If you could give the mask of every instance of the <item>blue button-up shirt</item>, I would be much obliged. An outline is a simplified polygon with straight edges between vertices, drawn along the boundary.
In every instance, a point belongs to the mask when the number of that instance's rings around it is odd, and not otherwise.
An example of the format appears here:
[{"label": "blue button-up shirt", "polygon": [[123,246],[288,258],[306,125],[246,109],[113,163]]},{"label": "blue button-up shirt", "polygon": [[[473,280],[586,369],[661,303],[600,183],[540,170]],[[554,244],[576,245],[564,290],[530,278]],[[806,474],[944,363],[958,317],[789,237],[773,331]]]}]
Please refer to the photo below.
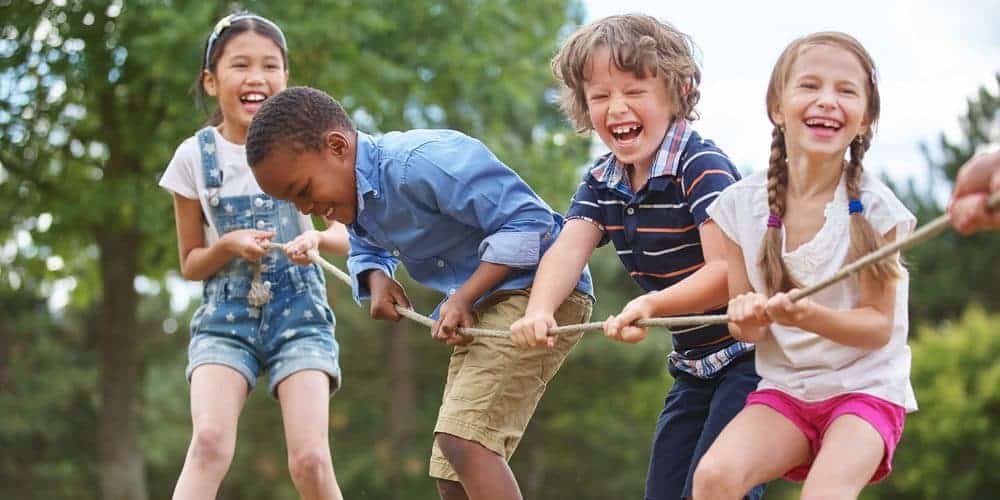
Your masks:
[{"label": "blue button-up shirt", "polygon": [[[444,130],[414,130],[405,132],[392,132],[378,138],[359,132],[356,161],[358,208],[356,219],[349,227],[351,251],[348,262],[356,302],[369,298],[371,292],[358,279],[359,274],[377,268],[392,276],[398,263],[402,262],[414,280],[450,296],[465,283],[483,261],[509,266],[514,270],[492,290],[483,295],[480,300],[499,290],[524,289],[531,286],[541,256],[555,240],[563,225],[563,218],[554,211],[512,170],[504,164],[481,142],[456,131]],[[585,268],[575,288],[592,296],[593,291],[589,271]]]}]

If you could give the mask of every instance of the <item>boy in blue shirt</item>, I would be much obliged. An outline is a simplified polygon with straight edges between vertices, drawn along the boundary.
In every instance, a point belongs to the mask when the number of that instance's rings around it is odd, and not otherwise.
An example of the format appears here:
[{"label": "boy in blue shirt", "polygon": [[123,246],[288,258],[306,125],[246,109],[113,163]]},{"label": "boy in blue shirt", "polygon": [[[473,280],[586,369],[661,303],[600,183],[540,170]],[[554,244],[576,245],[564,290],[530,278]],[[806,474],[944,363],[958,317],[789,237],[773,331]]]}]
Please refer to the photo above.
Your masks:
[{"label": "boy in blue shirt", "polygon": [[[563,233],[541,262],[525,316],[512,326],[512,338],[518,346],[554,345],[547,331],[561,321],[551,313],[571,291],[576,277],[596,247],[612,241],[627,272],[648,293],[631,301],[619,314],[605,321],[605,335],[622,342],[640,342],[647,334],[647,329],[632,325],[637,320],[657,316],[704,313],[723,314],[729,297],[723,235],[705,211],[721,191],[739,178],[739,173],[713,142],[701,138],[690,126],[699,94],[700,71],[694,59],[688,37],[670,25],[644,15],[610,16],[579,29],[567,40],[552,63],[555,75],[563,86],[562,106],[581,132],[595,131],[611,152],[595,161],[574,196]],[[656,425],[646,483],[646,500],[675,500],[691,497],[692,475],[701,457],[760,381],[754,369],[753,345],[734,340],[724,325],[706,325],[673,332],[674,351],[667,358],[669,370],[675,380]],[[757,486],[749,496],[758,499],[764,490]]]},{"label": "boy in blue shirt", "polygon": [[[523,313],[539,259],[560,233],[563,219],[479,141],[452,130],[419,130],[389,133],[377,138],[358,131],[339,104],[320,90],[301,87],[288,89],[268,99],[255,116],[248,132],[246,152],[258,183],[267,194],[293,202],[300,211],[339,221],[348,226],[351,250],[348,262],[355,300],[371,299],[371,317],[399,321],[395,306],[411,307],[403,288],[391,277],[401,261],[415,280],[447,295],[435,311],[434,338],[455,346],[437,422],[430,467],[442,499],[480,498],[521,499],[517,483],[507,464],[546,386],[581,335],[562,336],[550,351],[518,349],[506,338],[467,338],[456,333],[459,327],[506,329]],[[574,285],[554,311],[558,322],[569,323],[587,322],[592,307],[592,288],[588,271],[581,266]]]}]

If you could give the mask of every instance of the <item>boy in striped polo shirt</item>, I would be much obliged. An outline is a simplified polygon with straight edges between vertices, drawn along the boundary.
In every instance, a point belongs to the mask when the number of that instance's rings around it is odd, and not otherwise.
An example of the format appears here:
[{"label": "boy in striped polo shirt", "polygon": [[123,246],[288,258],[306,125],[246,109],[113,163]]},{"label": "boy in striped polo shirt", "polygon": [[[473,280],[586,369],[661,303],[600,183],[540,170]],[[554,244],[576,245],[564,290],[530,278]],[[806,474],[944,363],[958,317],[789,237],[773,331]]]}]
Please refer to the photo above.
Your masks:
[{"label": "boy in striped polo shirt", "polygon": [[[595,131],[610,150],[586,173],[567,214],[565,228],[541,262],[524,317],[511,326],[513,342],[519,346],[555,345],[549,329],[557,325],[552,313],[571,291],[594,249],[612,241],[627,272],[648,293],[631,301],[618,315],[609,317],[604,326],[607,337],[634,344],[647,336],[647,329],[632,325],[637,320],[651,317],[701,313],[724,314],[728,298],[724,237],[705,211],[722,190],[740,178],[737,169],[711,141],[701,138],[691,127],[699,94],[700,71],[692,55],[690,39],[670,25],[643,15],[611,16],[581,28],[568,39],[553,62],[553,72],[563,85],[562,106],[581,132]],[[668,369],[675,379],[657,423],[646,484],[646,499],[673,500],[690,497],[693,472],[699,460],[723,428],[744,405],[747,394],[755,389],[759,380],[754,368],[753,345],[733,340],[725,325],[707,325],[673,332],[674,351],[668,356]],[[750,491],[749,498],[760,498],[763,486]]]}]

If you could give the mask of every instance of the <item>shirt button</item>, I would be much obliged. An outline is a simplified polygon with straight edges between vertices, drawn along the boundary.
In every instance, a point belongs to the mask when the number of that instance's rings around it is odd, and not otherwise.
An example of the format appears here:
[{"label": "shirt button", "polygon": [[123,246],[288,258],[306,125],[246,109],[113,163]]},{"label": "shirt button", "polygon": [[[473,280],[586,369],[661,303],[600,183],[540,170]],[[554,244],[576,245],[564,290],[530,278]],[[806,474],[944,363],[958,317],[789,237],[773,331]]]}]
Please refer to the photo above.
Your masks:
[{"label": "shirt button", "polygon": [[260,207],[262,207],[264,203],[263,199],[259,198],[256,198],[254,201],[254,205],[259,208]]},{"label": "shirt button", "polygon": [[457,290],[455,288],[451,288],[450,290],[449,288],[448,295],[450,296],[455,294]]},{"label": "shirt button", "polygon": [[400,256],[400,251],[397,249],[391,252],[393,256],[398,257]]},{"label": "shirt button", "polygon": [[633,215],[635,211],[633,207],[628,207],[626,211],[627,214],[629,215]]},{"label": "shirt button", "polygon": [[216,207],[220,204],[220,200],[218,196],[212,196],[209,201],[210,205],[214,207]]},{"label": "shirt button", "polygon": [[261,220],[259,220],[258,222],[257,220],[256,227],[259,229],[264,229],[265,225],[266,225],[265,221]]},{"label": "shirt button", "polygon": [[445,266],[445,262],[442,260],[438,260],[437,263],[437,267],[442,268]]}]

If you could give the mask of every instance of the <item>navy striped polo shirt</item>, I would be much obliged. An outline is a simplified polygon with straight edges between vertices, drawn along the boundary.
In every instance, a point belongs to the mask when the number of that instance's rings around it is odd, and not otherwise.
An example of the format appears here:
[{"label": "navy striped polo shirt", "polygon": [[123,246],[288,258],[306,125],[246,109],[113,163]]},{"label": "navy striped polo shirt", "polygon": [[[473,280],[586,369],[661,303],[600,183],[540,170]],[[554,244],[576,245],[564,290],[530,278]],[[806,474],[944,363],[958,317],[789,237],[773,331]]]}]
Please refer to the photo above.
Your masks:
[{"label": "navy striped polo shirt", "polygon": [[[705,265],[698,227],[710,218],[706,210],[723,189],[740,179],[740,174],[727,157],[712,141],[701,138],[686,120],[676,120],[668,130],[657,154],[647,184],[637,192],[632,191],[626,169],[611,152],[599,158],[587,173],[572,200],[566,219],[583,219],[594,224],[604,232],[599,246],[612,242],[626,270],[639,286],[648,292],[662,290],[686,278]],[[725,325],[706,325],[672,331],[674,350],[669,359],[670,367],[703,378],[710,378],[735,358],[753,349],[753,345],[734,341]],[[726,314],[723,307],[704,314]]]}]

